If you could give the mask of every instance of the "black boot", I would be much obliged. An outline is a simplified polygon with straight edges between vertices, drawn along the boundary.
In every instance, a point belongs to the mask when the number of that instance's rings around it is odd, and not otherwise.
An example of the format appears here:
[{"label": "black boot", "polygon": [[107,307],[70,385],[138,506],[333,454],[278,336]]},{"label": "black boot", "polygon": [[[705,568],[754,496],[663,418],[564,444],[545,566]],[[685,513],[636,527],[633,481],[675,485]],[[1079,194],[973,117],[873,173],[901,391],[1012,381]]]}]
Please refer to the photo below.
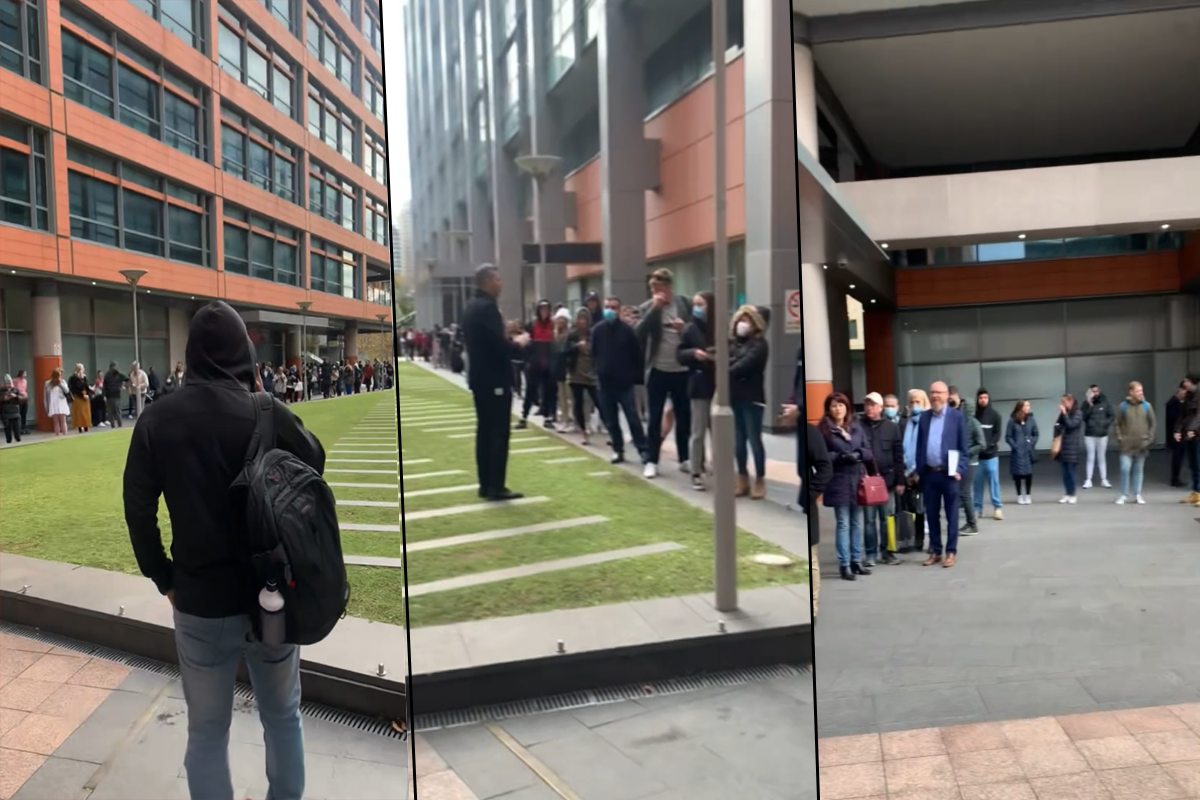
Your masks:
[{"label": "black boot", "polygon": [[843,580],[850,581],[855,581],[856,578],[850,567],[842,566],[844,567],[840,567],[840,575]]},{"label": "black boot", "polygon": [[856,562],[857,563],[852,563],[851,568],[854,574],[866,576],[871,575],[871,570]]}]

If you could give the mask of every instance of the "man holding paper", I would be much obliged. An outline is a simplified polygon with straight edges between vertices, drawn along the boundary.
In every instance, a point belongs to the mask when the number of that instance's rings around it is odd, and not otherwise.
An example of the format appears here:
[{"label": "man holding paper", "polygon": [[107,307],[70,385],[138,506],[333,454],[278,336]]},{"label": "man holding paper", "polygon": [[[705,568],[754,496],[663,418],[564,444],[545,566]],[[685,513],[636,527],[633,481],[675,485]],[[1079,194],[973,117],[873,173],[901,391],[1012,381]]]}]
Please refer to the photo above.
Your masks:
[{"label": "man holding paper", "polygon": [[[960,485],[968,466],[966,456],[969,444],[966,421],[961,412],[947,405],[949,393],[947,384],[939,381],[932,384],[929,394],[931,410],[919,417],[916,453],[916,467],[921,479],[930,538],[930,555],[922,565],[929,566],[941,563],[946,569],[955,566],[959,526]],[[940,512],[944,508],[946,517],[946,540],[943,558]]]}]

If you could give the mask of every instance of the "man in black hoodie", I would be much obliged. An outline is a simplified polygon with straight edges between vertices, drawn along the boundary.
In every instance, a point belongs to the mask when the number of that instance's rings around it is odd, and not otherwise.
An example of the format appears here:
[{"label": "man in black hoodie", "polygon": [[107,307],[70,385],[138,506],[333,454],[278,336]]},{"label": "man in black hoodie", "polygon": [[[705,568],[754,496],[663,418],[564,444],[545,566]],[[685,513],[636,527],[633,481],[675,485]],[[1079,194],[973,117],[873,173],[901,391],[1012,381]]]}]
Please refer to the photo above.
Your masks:
[{"label": "man in black hoodie", "polygon": [[596,291],[592,290],[587,292],[584,301],[584,305],[588,310],[591,316],[591,327],[594,328],[603,321],[603,305],[599,295]]},{"label": "man in black hoodie", "polygon": [[629,427],[634,446],[644,461],[647,446],[641,423],[634,404],[633,387],[638,383],[643,367],[642,350],[634,329],[619,317],[621,305],[619,298],[611,297],[606,300],[602,323],[592,328],[590,347],[595,370],[598,378],[601,416],[608,430],[614,453],[612,464],[624,463],[624,440],[621,418],[622,412]]},{"label": "man in black hoodie", "polygon": [[[255,692],[268,753],[269,797],[301,797],[304,789],[304,748],[300,714],[299,651],[295,645],[269,646],[252,640],[250,614],[256,608],[258,587],[245,547],[247,537],[244,503],[229,488],[245,465],[245,455],[257,422],[252,392],[262,387],[256,378],[254,350],[242,318],[228,305],[218,301],[203,307],[192,320],[186,349],[187,381],[183,387],[146,408],[132,435],[124,476],[124,509],[132,545],[140,570],[174,606],[175,639],[188,711],[188,741],[185,761],[191,797],[233,798],[227,747],[238,664],[244,657]],[[274,420],[278,448],[291,453],[322,473],[326,456],[320,444],[282,403],[274,403]],[[173,535],[170,558],[164,551],[158,518],[160,498],[165,498]]]},{"label": "man in black hoodie", "polygon": [[983,489],[985,480],[988,484],[991,503],[994,510],[994,519],[1003,520],[1001,493],[999,478],[999,443],[1003,430],[1003,424],[999,414],[990,404],[990,396],[986,389],[980,388],[977,393],[977,403],[974,415],[981,427],[985,445],[979,455],[979,467],[974,479],[973,498],[976,519],[982,517],[984,505]]}]

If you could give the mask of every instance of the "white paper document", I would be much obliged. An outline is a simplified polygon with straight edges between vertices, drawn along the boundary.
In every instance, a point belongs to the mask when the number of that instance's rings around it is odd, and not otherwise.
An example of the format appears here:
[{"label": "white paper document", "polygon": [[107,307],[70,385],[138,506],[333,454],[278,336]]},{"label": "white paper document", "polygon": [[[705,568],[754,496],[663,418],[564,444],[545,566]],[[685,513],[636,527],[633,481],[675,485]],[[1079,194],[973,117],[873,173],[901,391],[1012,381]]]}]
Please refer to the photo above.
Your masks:
[{"label": "white paper document", "polygon": [[959,451],[953,449],[948,451],[948,458],[947,469],[948,473],[952,475],[956,473],[959,462],[960,455]]}]

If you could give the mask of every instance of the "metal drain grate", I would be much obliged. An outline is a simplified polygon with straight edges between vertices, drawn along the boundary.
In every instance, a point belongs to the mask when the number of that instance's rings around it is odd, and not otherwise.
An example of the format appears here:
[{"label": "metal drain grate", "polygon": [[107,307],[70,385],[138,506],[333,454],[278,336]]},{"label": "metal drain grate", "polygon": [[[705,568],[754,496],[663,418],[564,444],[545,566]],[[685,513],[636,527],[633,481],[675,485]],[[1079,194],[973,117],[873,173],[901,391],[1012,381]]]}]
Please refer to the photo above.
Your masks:
[{"label": "metal drain grate", "polygon": [[[86,657],[102,659],[176,680],[181,678],[180,670],[174,665],[73,639],[5,621],[0,621],[0,632],[77,653]],[[302,701],[300,709],[303,716],[322,720],[384,737],[405,740],[407,736],[394,730],[391,721],[378,719],[344,711],[320,704]],[[250,703],[254,702],[254,693],[251,685],[238,682],[235,688],[235,697]]]},{"label": "metal drain grate", "polygon": [[629,701],[654,696],[683,694],[707,688],[721,688],[741,686],[774,679],[812,676],[808,666],[785,664],[772,666],[703,674],[654,682],[584,691],[460,710],[421,715],[416,718],[413,731],[420,732],[478,724],[553,712]]}]

